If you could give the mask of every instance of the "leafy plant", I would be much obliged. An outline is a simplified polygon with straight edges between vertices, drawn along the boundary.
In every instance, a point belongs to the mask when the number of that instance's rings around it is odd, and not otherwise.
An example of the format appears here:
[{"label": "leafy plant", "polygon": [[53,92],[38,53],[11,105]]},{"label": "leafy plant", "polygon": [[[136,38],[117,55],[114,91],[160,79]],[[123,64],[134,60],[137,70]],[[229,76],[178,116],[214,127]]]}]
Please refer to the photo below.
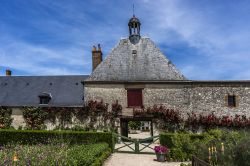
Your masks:
[{"label": "leafy plant", "polygon": [[7,107],[0,107],[0,129],[6,128],[10,128],[11,124],[13,120],[13,118],[11,118],[12,113],[12,109],[11,109]]},{"label": "leafy plant", "polygon": [[48,165],[54,166],[61,165],[70,165],[93,166],[101,166],[102,162],[112,153],[107,143],[102,143],[86,145],[71,145],[63,143],[64,144],[49,144],[43,145],[45,144],[33,145],[22,145],[18,144],[6,145],[0,148],[0,152],[1,150],[0,157],[0,165],[10,166],[15,165],[35,165],[39,166]]},{"label": "leafy plant", "polygon": [[243,166],[250,166],[250,138],[244,138],[246,139],[242,139],[242,141],[238,144],[235,146],[234,156],[233,154],[233,161],[235,165],[241,166],[245,165]]},{"label": "leafy plant", "polygon": [[43,129],[45,125],[44,126],[44,121],[45,121],[47,116],[47,112],[43,111],[41,108],[37,107],[24,107],[23,110],[24,110],[23,112],[23,116],[25,120],[27,129]]},{"label": "leafy plant", "polygon": [[140,128],[141,124],[141,122],[139,121],[129,121],[128,124],[129,128],[135,130]]}]

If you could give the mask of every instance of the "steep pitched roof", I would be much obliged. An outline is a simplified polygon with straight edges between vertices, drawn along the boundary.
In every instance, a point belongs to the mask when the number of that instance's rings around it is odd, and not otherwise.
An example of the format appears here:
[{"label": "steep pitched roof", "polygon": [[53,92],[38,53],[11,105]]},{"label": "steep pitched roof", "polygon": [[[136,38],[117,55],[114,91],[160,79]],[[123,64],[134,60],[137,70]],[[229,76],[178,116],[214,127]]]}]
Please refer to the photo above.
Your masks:
[{"label": "steep pitched roof", "polygon": [[83,85],[80,83],[88,77],[84,75],[80,75],[78,76],[4,76],[0,77],[0,106],[39,106],[39,95],[42,93],[47,93],[52,96],[51,100],[47,106],[68,106],[66,107],[82,106],[83,100]]},{"label": "steep pitched roof", "polygon": [[119,43],[111,52],[103,62],[97,66],[97,67],[86,81],[136,81],[141,80],[139,81],[156,80],[185,80],[185,78],[178,70],[161,52],[152,41],[148,38],[141,38],[139,42],[135,45],[131,43],[129,39],[121,39]]}]

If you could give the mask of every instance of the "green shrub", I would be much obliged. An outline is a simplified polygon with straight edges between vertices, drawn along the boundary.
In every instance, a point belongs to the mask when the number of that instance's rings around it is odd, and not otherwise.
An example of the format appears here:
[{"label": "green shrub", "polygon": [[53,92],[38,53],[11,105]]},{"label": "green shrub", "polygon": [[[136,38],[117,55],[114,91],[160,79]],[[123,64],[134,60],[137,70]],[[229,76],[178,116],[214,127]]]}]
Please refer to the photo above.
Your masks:
[{"label": "green shrub", "polygon": [[[110,154],[111,150],[107,143],[97,143],[99,144],[81,145],[77,145],[59,144],[55,145],[51,144],[45,145],[40,144],[38,145],[6,145],[1,147],[0,160],[0,165],[4,165],[8,166],[15,165],[34,165],[38,166],[49,165],[54,166],[61,165],[65,165],[94,166],[100,166],[103,162]],[[14,153],[18,160],[15,164],[13,161],[13,157]]]},{"label": "green shrub", "polygon": [[23,110],[23,115],[26,125],[27,129],[45,129],[44,121],[46,120],[48,113],[44,111],[39,107],[24,107]]},{"label": "green shrub", "polygon": [[174,136],[174,133],[164,133],[160,134],[160,144],[166,146],[171,149],[172,147],[173,149],[174,145],[172,141],[172,137]]},{"label": "green shrub", "polygon": [[84,151],[83,151],[81,146],[75,146],[74,148],[70,148],[70,149],[68,152],[68,156],[69,160],[67,162],[68,165],[84,165],[89,166],[91,165],[100,166],[105,159],[110,155],[111,150],[108,145],[109,144],[92,144],[94,145],[89,145],[85,147]]},{"label": "green shrub", "polygon": [[112,133],[106,132],[90,132],[70,131],[54,131],[34,130],[0,130],[0,144],[18,143],[23,144],[35,144],[44,143],[44,144],[48,143],[52,141],[59,142],[65,142],[71,144],[88,144],[95,143],[104,142],[108,143],[110,148],[113,148]]},{"label": "green shrub", "polygon": [[240,166],[250,166],[250,138],[245,138],[247,139],[242,139],[242,141],[238,144],[235,146],[234,151],[234,155],[233,160],[235,165]]},{"label": "green shrub", "polygon": [[13,120],[13,118],[11,118],[12,113],[12,109],[5,107],[0,106],[0,129],[6,128],[10,128],[11,126],[11,124]]},{"label": "green shrub", "polygon": [[171,158],[175,160],[173,161],[185,161],[187,157],[187,154],[185,152],[184,153],[182,149],[178,148],[173,148],[172,150],[171,148],[170,154]]},{"label": "green shrub", "polygon": [[160,144],[166,146],[171,149],[170,151],[170,155],[173,159],[181,161],[191,159],[192,155],[195,153],[195,149],[194,142],[199,142],[202,138],[203,140],[204,136],[196,134],[170,133],[165,133],[160,135]]},{"label": "green shrub", "polygon": [[[212,146],[217,148],[217,157],[216,162],[221,164],[222,166],[225,165],[229,166],[233,161],[234,156],[236,155],[235,152],[236,146],[240,146],[238,142],[241,142],[242,138],[249,138],[250,133],[243,131],[230,131],[214,129],[215,130],[210,130],[201,134],[181,133],[164,133],[160,134],[160,141],[161,145],[167,146],[170,150],[170,155],[169,153],[168,158],[172,158],[179,161],[183,161],[183,159],[191,159],[192,155],[195,155],[203,160],[208,161],[208,148]],[[225,152],[223,156],[220,152],[222,147],[221,143],[224,143]],[[244,152],[239,150],[239,154]],[[242,154],[242,158],[244,158],[245,154]]]},{"label": "green shrub", "polygon": [[93,162],[91,166],[101,166],[106,159],[110,156],[112,152],[110,148],[105,151],[101,153],[103,154],[98,158],[96,158],[96,160],[94,162],[94,164]]},{"label": "green shrub", "polygon": [[140,128],[141,124],[141,122],[139,121],[130,121],[129,120],[128,125],[130,129],[134,129],[135,130]]}]

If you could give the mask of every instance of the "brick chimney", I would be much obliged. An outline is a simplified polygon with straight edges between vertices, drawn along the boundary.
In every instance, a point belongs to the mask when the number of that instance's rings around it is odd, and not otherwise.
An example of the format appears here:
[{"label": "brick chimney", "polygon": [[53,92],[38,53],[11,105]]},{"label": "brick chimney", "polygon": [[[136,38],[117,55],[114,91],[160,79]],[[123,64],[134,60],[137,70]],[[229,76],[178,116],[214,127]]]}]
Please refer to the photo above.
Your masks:
[{"label": "brick chimney", "polygon": [[100,44],[98,44],[98,48],[96,50],[96,46],[93,46],[92,53],[92,71],[94,71],[97,66],[102,62],[102,53]]},{"label": "brick chimney", "polygon": [[6,76],[11,76],[12,75],[12,71],[8,69],[6,71]]}]

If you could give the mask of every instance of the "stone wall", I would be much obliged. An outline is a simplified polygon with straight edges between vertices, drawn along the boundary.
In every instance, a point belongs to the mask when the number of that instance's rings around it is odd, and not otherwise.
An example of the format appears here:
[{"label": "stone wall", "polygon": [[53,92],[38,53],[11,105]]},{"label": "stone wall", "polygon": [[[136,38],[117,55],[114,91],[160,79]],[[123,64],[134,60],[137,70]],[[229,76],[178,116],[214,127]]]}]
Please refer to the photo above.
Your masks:
[{"label": "stone wall", "polygon": [[102,99],[104,103],[109,103],[109,112],[111,109],[111,105],[116,102],[117,99],[120,105],[121,104],[123,108],[126,108],[127,106],[127,92],[124,86],[125,85],[119,85],[115,84],[117,85],[92,85],[86,86],[85,84],[84,91],[84,101],[95,100],[101,101]]},{"label": "stone wall", "polygon": [[[59,126],[63,126],[63,128],[72,128],[75,126],[81,126],[81,127],[86,129],[90,125],[91,121],[90,117],[87,117],[83,120],[85,121],[81,121],[74,116],[73,115],[70,123],[65,122],[62,124],[60,124],[59,119],[60,117],[57,116],[55,123],[53,123],[50,121],[49,120],[45,120],[44,124],[46,125],[46,129],[48,130],[52,130]],[[16,129],[17,129],[22,126],[23,130],[26,126],[25,120],[23,116],[23,109],[18,107],[12,107],[12,113],[11,118],[13,118],[13,120],[11,125]],[[94,121],[93,125],[95,129],[102,131],[104,130],[108,130],[112,129],[110,120],[104,121],[104,119],[102,116],[98,116],[97,118],[96,116],[96,121]],[[114,124],[115,122],[115,126],[119,126],[119,119],[116,118]]]},{"label": "stone wall", "polygon": [[[178,109],[184,113],[192,111],[205,114],[213,112],[219,116],[226,115],[230,115],[234,116],[235,114],[244,115],[250,116],[250,85],[244,84],[215,83],[213,84],[209,83],[195,84],[188,83],[184,84],[168,84],[170,83],[162,84],[149,84],[89,84],[85,85],[84,92],[84,101],[93,100],[102,100],[106,103],[109,103],[109,111],[111,111],[111,105],[117,101],[122,105],[123,109],[123,115],[133,115],[132,108],[127,108],[127,93],[126,89],[135,88],[142,88],[143,98],[143,103],[146,108],[152,106],[156,104],[158,105],[163,104],[170,108]],[[17,107],[12,108],[13,112],[12,115],[13,121],[12,125],[16,128],[20,126],[25,126],[25,124],[22,113],[21,109]],[[228,108],[225,98],[228,94],[237,96],[237,100],[238,102],[237,107]],[[86,122],[82,123],[73,120],[74,124],[69,124],[68,127],[72,127],[74,125],[84,125],[88,124],[88,119]],[[52,129],[58,124],[53,124],[47,121],[46,120],[47,129]],[[117,122],[117,126],[119,126],[119,119]],[[99,122],[95,125],[98,126]]]},{"label": "stone wall", "polygon": [[[143,89],[143,104],[146,108],[157,104],[157,105],[161,104],[165,105],[169,108],[177,109],[183,112],[189,112],[193,111],[199,113],[208,113],[215,112],[215,114],[219,116],[223,115],[227,115],[244,114],[250,117],[250,85],[222,83],[209,83],[193,84],[189,83],[183,84],[168,84],[170,83],[162,84],[150,84],[138,85],[114,84],[93,84],[85,85],[85,91],[84,95],[86,101],[90,99],[95,100],[99,100],[103,99],[107,103],[111,104],[117,99],[123,108],[123,113],[127,111],[127,95],[126,88],[136,88],[136,86]],[[236,96],[238,102],[237,107],[233,107],[231,108],[227,106],[227,100],[224,99],[228,94]]]},{"label": "stone wall", "polygon": [[25,121],[23,117],[23,113],[22,109],[18,108],[12,108],[12,113],[11,118],[13,118],[12,125],[16,130],[18,127],[25,127],[26,123],[25,125]]}]

